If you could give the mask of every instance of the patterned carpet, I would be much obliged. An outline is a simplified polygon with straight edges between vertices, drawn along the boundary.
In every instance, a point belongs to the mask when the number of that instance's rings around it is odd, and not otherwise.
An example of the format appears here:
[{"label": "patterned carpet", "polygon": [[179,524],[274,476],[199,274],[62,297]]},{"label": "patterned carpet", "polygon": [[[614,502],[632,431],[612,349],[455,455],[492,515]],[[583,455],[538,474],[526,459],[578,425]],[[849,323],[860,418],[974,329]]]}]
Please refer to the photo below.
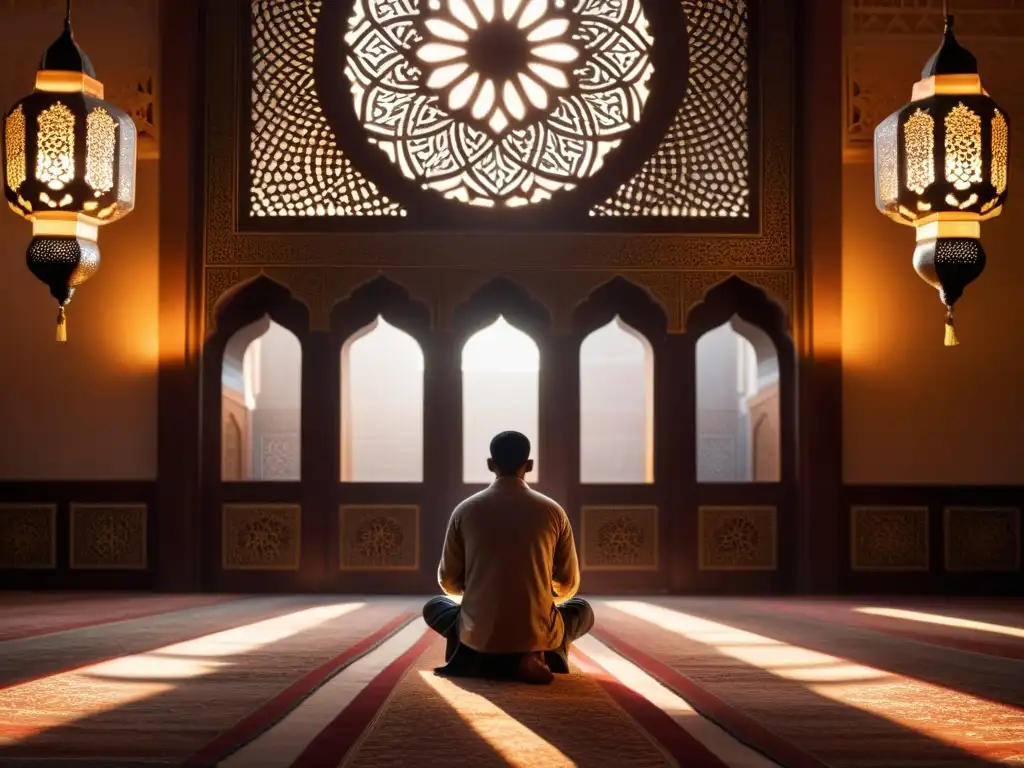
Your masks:
[{"label": "patterned carpet", "polygon": [[867,602],[674,598],[595,599],[598,627],[574,649],[572,673],[545,687],[436,677],[443,648],[418,617],[421,598],[293,597],[13,596],[0,602],[0,766],[229,766],[236,768],[283,766],[473,766],[611,766],[917,768],[1024,764],[1024,619],[1021,602],[986,603]]}]

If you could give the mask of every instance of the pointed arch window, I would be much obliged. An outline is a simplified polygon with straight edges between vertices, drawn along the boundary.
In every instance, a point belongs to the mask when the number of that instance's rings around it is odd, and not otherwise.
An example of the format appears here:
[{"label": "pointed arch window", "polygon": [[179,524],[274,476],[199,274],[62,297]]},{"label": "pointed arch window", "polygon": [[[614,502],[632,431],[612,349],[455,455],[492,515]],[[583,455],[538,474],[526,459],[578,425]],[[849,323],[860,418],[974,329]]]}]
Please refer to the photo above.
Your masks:
[{"label": "pointed arch window", "polygon": [[341,463],[340,474],[342,482],[400,482],[418,483],[423,481],[424,356],[420,345],[412,336],[378,316],[374,321],[348,338],[341,349]]},{"label": "pointed arch window", "polygon": [[580,393],[580,482],[587,484],[651,483],[654,479],[654,352],[646,337],[617,316],[612,321],[589,334],[581,344],[579,355]]}]

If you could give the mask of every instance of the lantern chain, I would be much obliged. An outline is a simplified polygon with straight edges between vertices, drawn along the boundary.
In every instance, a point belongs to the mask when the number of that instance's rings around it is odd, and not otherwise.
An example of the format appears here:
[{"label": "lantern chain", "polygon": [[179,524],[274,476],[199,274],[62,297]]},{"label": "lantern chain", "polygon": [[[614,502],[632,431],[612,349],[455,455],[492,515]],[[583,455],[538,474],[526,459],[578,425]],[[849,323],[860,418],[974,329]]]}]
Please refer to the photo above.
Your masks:
[{"label": "lantern chain", "polygon": [[70,27],[71,23],[71,12],[72,0],[66,0],[66,6],[65,27]]}]

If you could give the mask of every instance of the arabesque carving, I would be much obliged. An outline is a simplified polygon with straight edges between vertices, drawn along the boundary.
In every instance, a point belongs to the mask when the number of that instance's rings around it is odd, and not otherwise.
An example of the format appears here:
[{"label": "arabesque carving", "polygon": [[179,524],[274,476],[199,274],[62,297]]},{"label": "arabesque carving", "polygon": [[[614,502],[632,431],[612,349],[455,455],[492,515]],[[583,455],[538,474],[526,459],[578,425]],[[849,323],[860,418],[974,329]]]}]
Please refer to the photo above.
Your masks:
[{"label": "arabesque carving", "polygon": [[[455,308],[485,282],[501,273],[524,287],[549,310],[555,330],[567,330],[572,310],[596,287],[619,274],[648,290],[665,310],[671,331],[682,332],[686,313],[709,288],[734,273],[766,290],[793,315],[797,277],[793,235],[792,194],[793,110],[791,0],[763,0],[758,4],[760,61],[751,66],[761,81],[761,99],[766,106],[752,116],[760,120],[762,176],[759,231],[753,235],[692,235],[613,233],[464,232],[438,233],[351,233],[332,235],[290,231],[239,232],[236,218],[238,185],[235,171],[240,143],[238,105],[233,77],[237,49],[223,41],[236,41],[244,3],[209,4],[207,21],[208,61],[206,239],[204,301],[207,333],[212,329],[214,306],[229,289],[262,273],[284,285],[309,308],[312,329],[325,330],[331,308],[381,272],[408,289],[414,298],[430,306],[436,327],[447,327]],[[772,64],[763,76],[764,61]]]},{"label": "arabesque carving", "polygon": [[646,571],[657,570],[659,563],[659,553],[658,508],[653,506],[585,506],[580,511],[581,527],[580,544],[582,569],[592,571]]}]

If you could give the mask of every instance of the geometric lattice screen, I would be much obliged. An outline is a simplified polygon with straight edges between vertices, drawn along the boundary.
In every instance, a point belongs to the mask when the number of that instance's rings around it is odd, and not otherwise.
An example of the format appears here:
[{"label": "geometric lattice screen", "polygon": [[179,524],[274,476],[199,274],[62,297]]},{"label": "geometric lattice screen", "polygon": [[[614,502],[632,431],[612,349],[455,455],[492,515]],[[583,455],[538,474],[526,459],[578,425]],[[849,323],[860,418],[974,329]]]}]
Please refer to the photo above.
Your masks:
[{"label": "geometric lattice screen", "polygon": [[249,55],[251,83],[240,184],[245,202],[241,226],[261,229],[292,218],[289,228],[442,229],[479,225],[555,227],[572,230],[635,229],[702,232],[757,231],[757,138],[752,124],[751,11],[746,0],[251,0]]}]

